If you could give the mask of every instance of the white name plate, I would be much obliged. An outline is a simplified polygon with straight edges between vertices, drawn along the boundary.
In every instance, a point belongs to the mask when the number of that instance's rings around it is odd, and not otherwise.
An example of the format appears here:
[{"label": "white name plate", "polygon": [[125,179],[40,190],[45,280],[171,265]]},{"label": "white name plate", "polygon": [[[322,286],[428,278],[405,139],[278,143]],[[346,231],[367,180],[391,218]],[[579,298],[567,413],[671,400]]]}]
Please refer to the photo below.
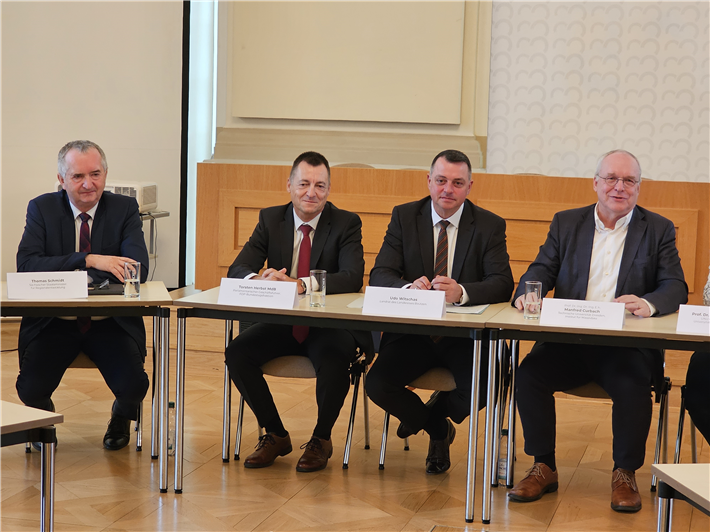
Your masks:
[{"label": "white name plate", "polygon": [[260,308],[291,309],[298,303],[297,283],[287,282],[244,279],[222,278],[218,298],[218,304],[240,306],[247,306]]},{"label": "white name plate", "polygon": [[88,279],[86,271],[62,271],[58,272],[39,272],[7,273],[7,285],[8,299],[31,300],[55,300],[88,298]]},{"label": "white name plate", "polygon": [[445,292],[433,290],[415,290],[367,286],[365,292],[362,313],[366,315],[374,315],[441,319],[446,314]]},{"label": "white name plate", "polygon": [[710,336],[710,307],[706,306],[692,305],[680,305],[676,333],[697,334]]},{"label": "white name plate", "polygon": [[624,323],[625,305],[621,303],[588,301],[553,298],[545,298],[542,303],[542,309],[540,319],[540,325],[551,326],[619,330],[623,328]]}]

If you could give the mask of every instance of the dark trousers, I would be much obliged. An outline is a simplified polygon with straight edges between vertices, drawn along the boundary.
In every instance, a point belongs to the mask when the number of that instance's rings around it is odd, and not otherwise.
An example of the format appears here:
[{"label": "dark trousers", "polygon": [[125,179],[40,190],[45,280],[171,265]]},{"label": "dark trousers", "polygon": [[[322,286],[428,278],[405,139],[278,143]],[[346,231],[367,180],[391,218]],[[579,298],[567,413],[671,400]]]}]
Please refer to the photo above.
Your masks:
[{"label": "dark trousers", "polygon": [[224,355],[232,380],[257,418],[260,426],[266,427],[269,422],[278,418],[279,414],[261,368],[268,361],[283,356],[304,356],[310,359],[316,371],[316,400],[318,408],[318,419],[313,434],[324,439],[328,439],[350,388],[350,366],[356,355],[356,342],[352,335],[344,330],[311,328],[305,341],[300,344],[293,338],[291,326],[258,323],[251,326],[230,343]]},{"label": "dark trousers", "polygon": [[137,416],[138,408],[149,387],[149,380],[144,370],[144,357],[142,351],[136,343],[112,318],[93,320],[89,330],[85,335],[79,331],[76,320],[63,320],[55,317],[29,344],[20,357],[20,372],[17,379],[16,386],[19,397],[25,405],[50,411],[51,396],[59,384],[66,370],[80,352],[84,352],[96,365],[115,397],[113,413],[135,420]]},{"label": "dark trousers", "polygon": [[650,426],[652,414],[651,386],[652,380],[653,356],[637,349],[629,348],[543,343],[536,343],[529,355],[520,364],[516,378],[517,404],[524,433],[526,454],[533,456],[543,456],[555,451],[556,424],[554,392],[570,390],[591,382],[599,384],[612,399],[613,458],[616,467],[635,471],[643,465],[645,454],[645,446]]},{"label": "dark trousers", "polygon": [[[444,337],[436,343],[428,335],[404,335],[384,333],[378,356],[367,375],[366,390],[370,399],[381,408],[396,417],[410,429],[416,432],[423,429],[430,417],[448,418],[457,423],[461,423],[470,413],[472,368],[473,364],[473,339]],[[432,408],[427,407],[417,394],[406,387],[414,380],[434,367],[444,367],[452,371],[456,384],[456,390],[441,393],[435,404]],[[488,360],[487,351],[484,347],[481,359],[481,375],[479,395],[481,408],[485,407]]]},{"label": "dark trousers", "polygon": [[687,370],[685,396],[685,406],[694,423],[705,439],[710,443],[710,352],[695,352],[692,356]]}]

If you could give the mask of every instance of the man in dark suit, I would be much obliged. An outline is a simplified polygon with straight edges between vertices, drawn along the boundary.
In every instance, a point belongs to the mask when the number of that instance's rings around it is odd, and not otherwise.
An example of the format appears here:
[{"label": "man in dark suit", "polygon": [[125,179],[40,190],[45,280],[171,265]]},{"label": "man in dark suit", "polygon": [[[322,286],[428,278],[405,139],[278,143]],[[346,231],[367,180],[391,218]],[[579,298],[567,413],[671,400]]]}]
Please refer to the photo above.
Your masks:
[{"label": "man in dark suit", "polygon": [[[247,278],[298,283],[298,294],[309,293],[310,269],[326,270],[326,288],[328,294],[358,292],[362,287],[364,264],[360,218],[355,214],[337,208],[327,201],[330,190],[330,169],[327,160],[318,152],[305,152],[294,161],[286,186],[292,200],[289,204],[263,209],[253,233],[229,269],[228,276],[234,278]],[[283,424],[260,367],[273,358],[289,355],[307,356],[313,364],[316,372],[316,395],[318,417],[311,440],[304,445],[305,451],[297,463],[296,471],[311,472],[324,469],[333,451],[331,432],[350,387],[349,369],[359,349],[366,353],[373,353],[370,333],[309,327],[276,325],[259,323],[242,332],[228,347],[225,354],[230,376],[266,433],[260,437],[256,450],[243,463],[248,469],[272,466],[277,457],[289,454],[292,450],[290,437]],[[259,274],[266,260],[267,268]]]},{"label": "man in dark suit", "polygon": [[[554,216],[547,238],[535,260],[521,279],[514,298],[514,306],[523,310],[525,281],[542,281],[542,295],[554,288],[557,298],[624,303],[627,310],[637,316],[646,317],[674,312],[686,301],[688,292],[675,243],[675,230],[671,221],[636,205],[640,189],[641,169],[637,158],[624,150],[613,150],[600,158],[593,182],[598,198],[596,205],[560,212]],[[517,402],[525,438],[525,453],[534,457],[534,465],[508,495],[511,500],[525,502],[539,499],[545,493],[555,491],[559,485],[555,457],[555,417],[554,392],[567,390],[592,382],[599,384],[613,400],[612,426],[614,463],[611,506],[615,511],[634,512],[641,509],[641,501],[635,479],[635,471],[642,466],[652,413],[651,388],[654,377],[662,374],[662,352],[655,350],[544,343],[537,343],[521,364],[517,376]]]},{"label": "man in dark suit", "polygon": [[[125,262],[141,262],[141,281],[146,281],[149,261],[136,200],[104,191],[107,174],[106,158],[102,149],[91,141],[74,141],[65,145],[58,154],[58,179],[64,190],[36,197],[28,205],[25,229],[17,252],[17,268],[19,272],[36,272],[86,270],[92,283],[110,282],[123,283]],[[139,405],[148,390],[149,382],[143,367],[146,351],[145,328],[141,317],[117,317],[113,318],[22,318],[19,340],[20,371],[16,385],[19,397],[28,406],[54,411],[51,395],[58,386],[65,371],[80,352],[84,352],[97,366],[115,397],[111,418],[103,442],[105,449],[118,450],[128,445],[130,438],[130,421],[136,419]]]},{"label": "man in dark suit", "polygon": [[[427,179],[430,197],[395,207],[381,248],[370,276],[370,285],[375,286],[444,291],[446,303],[457,305],[475,305],[508,301],[514,286],[506,245],[505,220],[475,205],[466,199],[472,185],[470,161],[466,155],[456,150],[445,150],[434,158]],[[462,338],[443,338],[420,335],[385,333],[382,338],[379,355],[368,375],[366,387],[370,399],[402,421],[396,433],[402,439],[423,429],[431,436],[425,471],[430,474],[442,473],[450,468],[449,447],[455,437],[455,429],[449,418],[459,424],[469,415],[470,407],[473,340]],[[434,367],[446,367],[454,374],[457,387],[453,392],[441,392],[433,404],[424,404],[417,394],[406,387],[410,382]],[[487,374],[487,357],[483,356],[482,373]],[[481,405],[485,404],[485,386],[481,386]]]}]

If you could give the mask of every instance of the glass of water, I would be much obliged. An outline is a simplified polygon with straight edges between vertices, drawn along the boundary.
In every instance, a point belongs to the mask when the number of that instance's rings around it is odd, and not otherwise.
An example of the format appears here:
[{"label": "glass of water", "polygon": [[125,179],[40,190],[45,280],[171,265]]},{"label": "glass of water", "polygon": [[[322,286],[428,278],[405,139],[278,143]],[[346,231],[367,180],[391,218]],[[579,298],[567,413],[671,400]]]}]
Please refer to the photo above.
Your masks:
[{"label": "glass of water", "polygon": [[310,307],[325,307],[326,285],[326,270],[310,270]]},{"label": "glass of water", "polygon": [[124,297],[129,298],[136,298],[140,297],[140,272],[141,264],[138,262],[124,262]]},{"label": "glass of water", "polygon": [[525,286],[524,315],[524,319],[539,319],[541,308],[541,299],[542,283],[538,281],[526,281]]}]

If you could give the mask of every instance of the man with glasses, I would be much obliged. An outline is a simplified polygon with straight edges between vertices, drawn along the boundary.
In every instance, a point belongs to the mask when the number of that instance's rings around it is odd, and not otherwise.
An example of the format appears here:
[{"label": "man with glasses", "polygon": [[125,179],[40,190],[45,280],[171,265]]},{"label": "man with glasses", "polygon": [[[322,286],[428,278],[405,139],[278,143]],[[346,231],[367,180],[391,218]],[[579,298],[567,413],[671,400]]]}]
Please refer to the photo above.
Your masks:
[{"label": "man with glasses", "polygon": [[[623,150],[613,150],[600,158],[592,184],[599,198],[596,205],[560,212],[554,216],[547,238],[534,261],[520,280],[513,305],[523,311],[525,281],[542,281],[542,295],[553,289],[557,298],[624,303],[627,310],[639,317],[657,316],[674,312],[686,301],[688,292],[675,243],[675,230],[672,222],[637,205],[641,179],[641,167],[635,156]],[[569,390],[594,381],[612,398],[613,466],[611,508],[621,512],[636,512],[642,508],[634,472],[642,466],[652,413],[651,386],[662,372],[662,354],[661,350],[544,343],[537,343],[519,367],[517,377],[517,402],[525,439],[525,453],[534,457],[534,464],[525,477],[509,493],[510,501],[531,502],[559,488],[555,456],[555,413],[554,392]]]},{"label": "man with glasses", "polygon": [[[475,305],[508,301],[514,285],[506,246],[505,221],[498,216],[473,204],[467,198],[472,186],[471,165],[467,156],[459,151],[446,149],[434,158],[427,179],[430,195],[420,200],[395,207],[381,248],[370,276],[370,285],[408,289],[444,291],[447,304],[460,305]],[[428,474],[440,474],[450,468],[449,448],[454,439],[455,429],[451,421],[461,423],[470,413],[473,339],[432,337],[427,335],[385,333],[382,338],[379,356],[368,374],[366,387],[368,395],[375,403],[401,421],[396,434],[402,439],[423,430],[431,436],[425,469]],[[446,367],[453,373],[457,388],[450,392],[441,392],[434,401],[426,404],[406,385],[434,367]],[[482,356],[481,376],[487,374],[487,356]],[[480,385],[481,409],[485,404],[485,385]]]}]

